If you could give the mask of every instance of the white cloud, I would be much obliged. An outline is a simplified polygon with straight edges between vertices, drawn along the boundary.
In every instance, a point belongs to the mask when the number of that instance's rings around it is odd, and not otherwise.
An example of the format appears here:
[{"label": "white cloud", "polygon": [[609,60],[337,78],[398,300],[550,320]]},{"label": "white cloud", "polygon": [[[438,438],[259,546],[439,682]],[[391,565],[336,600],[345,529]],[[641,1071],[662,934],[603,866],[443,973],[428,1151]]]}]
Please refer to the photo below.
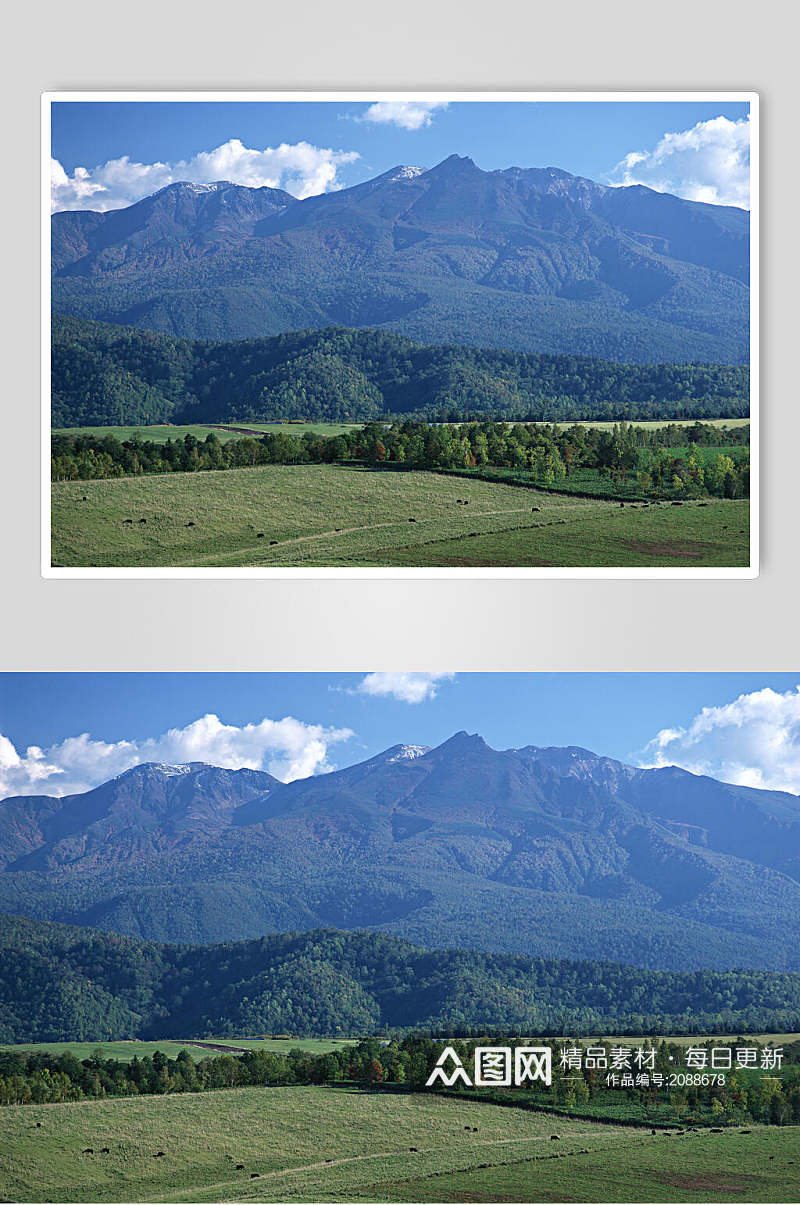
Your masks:
[{"label": "white cloud", "polygon": [[58,160],[51,159],[51,210],[79,209],[110,210],[129,205],[174,182],[212,183],[221,180],[247,186],[282,188],[298,198],[303,198],[339,188],[338,169],[358,160],[358,152],[316,147],[305,141],[257,150],[245,147],[239,139],[232,139],[210,151],[198,153],[191,158],[173,163],[135,163],[125,156],[88,169],[80,166],[69,176]]},{"label": "white cloud", "polygon": [[642,766],[678,765],[694,773],[710,775],[727,782],[800,794],[800,685],[795,690],[780,693],[768,688],[740,696],[732,702],[721,706],[703,708],[686,728],[665,728],[638,754],[637,763]]},{"label": "white cloud", "polygon": [[749,208],[750,178],[750,130],[749,117],[733,121],[723,116],[698,123],[689,130],[665,134],[652,150],[630,152],[616,167],[606,182],[615,185],[643,184],[659,192],[666,192],[695,201]]},{"label": "white cloud", "polygon": [[375,697],[390,697],[406,703],[418,703],[435,698],[438,692],[440,682],[452,680],[455,674],[450,673],[408,673],[374,672],[366,675],[352,693],[360,693]]},{"label": "white cloud", "polygon": [[225,724],[216,715],[208,714],[181,728],[173,728],[158,736],[139,741],[103,742],[85,734],[66,739],[45,749],[32,745],[21,755],[10,740],[0,733],[0,798],[15,794],[50,794],[60,796],[89,789],[138,764],[151,761],[172,764],[199,761],[230,769],[247,768],[265,770],[285,782],[334,769],[328,761],[328,747],[349,739],[354,734],[348,729],[328,728],[289,717],[238,726]]},{"label": "white cloud", "polygon": [[392,101],[384,101],[371,104],[362,116],[356,117],[356,121],[384,124],[391,124],[407,130],[417,130],[431,125],[433,115],[436,110],[448,108],[448,102]]}]

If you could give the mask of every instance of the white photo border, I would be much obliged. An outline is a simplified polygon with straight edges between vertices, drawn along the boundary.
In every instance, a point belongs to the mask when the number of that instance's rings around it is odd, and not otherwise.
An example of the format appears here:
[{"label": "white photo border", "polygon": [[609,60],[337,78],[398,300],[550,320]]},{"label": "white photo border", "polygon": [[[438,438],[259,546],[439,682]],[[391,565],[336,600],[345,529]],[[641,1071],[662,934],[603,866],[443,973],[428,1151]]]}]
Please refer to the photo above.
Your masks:
[{"label": "white photo border", "polygon": [[[42,93],[41,134],[41,576],[46,579],[90,578],[207,579],[562,579],[753,579],[759,576],[760,491],[759,464],[759,93],[753,90],[593,91],[467,91],[461,90],[325,91],[144,91],[49,91]],[[514,567],[485,568],[347,567],[180,568],[176,567],[53,567],[51,553],[51,497],[50,464],[51,403],[51,271],[50,200],[51,106],[55,103],[193,102],[238,103],[291,103],[304,102],[373,103],[381,101],[442,102],[540,102],[694,102],[747,103],[750,108],[751,143],[750,148],[750,381],[751,487],[749,566],[736,568]]]}]

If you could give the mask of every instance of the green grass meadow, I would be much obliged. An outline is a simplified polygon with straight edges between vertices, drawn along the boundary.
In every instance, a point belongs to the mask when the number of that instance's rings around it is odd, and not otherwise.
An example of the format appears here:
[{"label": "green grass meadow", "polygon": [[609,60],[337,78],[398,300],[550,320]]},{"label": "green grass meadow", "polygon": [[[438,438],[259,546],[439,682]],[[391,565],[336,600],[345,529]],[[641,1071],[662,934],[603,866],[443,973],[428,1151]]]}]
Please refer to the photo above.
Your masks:
[{"label": "green grass meadow", "polygon": [[52,434],[69,436],[88,435],[101,439],[110,435],[123,442],[138,437],[142,440],[165,444],[168,440],[181,441],[189,434],[202,441],[211,433],[215,434],[221,442],[245,437],[249,434],[260,436],[266,433],[280,433],[301,436],[308,431],[325,436],[334,436],[363,425],[358,424],[310,423],[234,423],[228,424],[199,424],[177,425],[167,424],[115,426],[92,426],[69,428],[52,428]]},{"label": "green grass meadow", "polygon": [[737,567],[749,562],[749,503],[718,500],[644,506],[524,489],[517,486],[420,471],[396,472],[337,465],[276,466],[52,484],[52,561],[54,566],[171,567],[470,566],[630,566]]},{"label": "green grass meadow", "polygon": [[4,1107],[0,1112],[0,1198],[7,1201],[187,1202],[246,1201],[799,1201],[797,1129],[753,1126],[747,1135],[740,1130],[663,1134],[428,1094],[401,1094],[321,1087],[237,1088],[208,1093]]},{"label": "green grass meadow", "polygon": [[19,1051],[41,1051],[56,1055],[69,1051],[80,1060],[91,1058],[99,1049],[104,1058],[115,1058],[122,1062],[138,1057],[151,1056],[158,1050],[171,1059],[175,1059],[181,1050],[186,1050],[196,1062],[228,1049],[233,1053],[247,1049],[267,1050],[283,1053],[298,1049],[315,1054],[326,1053],[355,1043],[357,1039],[256,1038],[236,1039],[205,1038],[195,1041],[189,1040],[70,1042],[46,1042],[15,1044],[0,1044],[0,1052]]}]

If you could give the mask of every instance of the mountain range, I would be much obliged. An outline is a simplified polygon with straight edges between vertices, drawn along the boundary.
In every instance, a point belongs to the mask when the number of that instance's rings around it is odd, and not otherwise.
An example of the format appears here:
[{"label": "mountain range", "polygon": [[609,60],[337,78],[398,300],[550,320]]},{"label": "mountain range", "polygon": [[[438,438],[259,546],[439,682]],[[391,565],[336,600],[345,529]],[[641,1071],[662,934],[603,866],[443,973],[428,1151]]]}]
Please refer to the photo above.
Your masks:
[{"label": "mountain range", "polygon": [[637,769],[578,748],[491,749],[480,737],[461,732],[434,749],[400,745],[355,766],[286,784],[261,771],[222,769],[201,764],[179,766],[141,765],[84,794],[63,797],[19,796],[0,802],[0,909],[34,918],[86,925],[155,940],[179,942],[234,940],[289,930],[376,928],[430,946],[456,946],[553,958],[596,958],[667,970],[740,967],[800,971],[800,800],[791,794],[733,786],[675,768]]},{"label": "mountain range", "polygon": [[518,168],[484,172],[469,159],[454,154],[429,170],[400,166],[353,187],[300,200],[277,188],[250,188],[222,181],[211,184],[175,183],[122,210],[58,212],[52,218],[52,301],[57,312],[201,339],[232,340],[328,326],[379,327],[427,343],[452,343],[533,352],[580,354],[625,362],[748,362],[749,214],[741,209],[689,201],[640,186],[610,188],[554,168]]}]

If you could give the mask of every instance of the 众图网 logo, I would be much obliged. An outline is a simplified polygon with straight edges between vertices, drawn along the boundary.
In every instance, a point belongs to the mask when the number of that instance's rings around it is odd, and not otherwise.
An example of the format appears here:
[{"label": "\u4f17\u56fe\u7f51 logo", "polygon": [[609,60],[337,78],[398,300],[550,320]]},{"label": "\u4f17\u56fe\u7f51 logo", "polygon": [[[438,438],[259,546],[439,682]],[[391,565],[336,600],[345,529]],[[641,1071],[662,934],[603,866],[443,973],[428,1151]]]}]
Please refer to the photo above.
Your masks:
[{"label": "\u4f17\u56fe\u7f51 logo", "polygon": [[459,1082],[469,1087],[510,1086],[519,1086],[537,1081],[550,1087],[552,1080],[552,1053],[550,1047],[476,1047],[474,1051],[473,1079],[470,1077],[462,1061],[450,1045],[443,1050],[425,1086],[430,1088],[438,1083],[450,1088]]}]

